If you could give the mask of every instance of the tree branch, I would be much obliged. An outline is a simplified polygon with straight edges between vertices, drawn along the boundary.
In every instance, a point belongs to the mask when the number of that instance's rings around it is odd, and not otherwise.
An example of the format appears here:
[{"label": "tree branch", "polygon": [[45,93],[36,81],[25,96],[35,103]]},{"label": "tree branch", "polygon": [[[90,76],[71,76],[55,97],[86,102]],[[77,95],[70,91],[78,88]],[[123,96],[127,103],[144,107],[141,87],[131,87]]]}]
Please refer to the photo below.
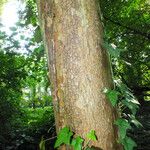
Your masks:
[{"label": "tree branch", "polygon": [[141,32],[141,31],[134,29],[130,27],[124,25],[119,22],[117,22],[105,16],[103,16],[105,19],[111,22],[112,22],[112,23],[125,28],[128,30],[132,31],[134,34],[138,34],[150,40],[150,33]]}]

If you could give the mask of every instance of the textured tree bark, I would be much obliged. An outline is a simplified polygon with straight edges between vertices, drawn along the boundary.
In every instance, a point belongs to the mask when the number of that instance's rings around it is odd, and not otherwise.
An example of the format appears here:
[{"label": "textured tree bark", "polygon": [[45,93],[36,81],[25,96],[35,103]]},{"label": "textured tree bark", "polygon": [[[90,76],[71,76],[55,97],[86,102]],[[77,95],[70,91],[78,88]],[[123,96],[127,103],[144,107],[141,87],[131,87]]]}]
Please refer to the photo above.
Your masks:
[{"label": "textured tree bark", "polygon": [[98,141],[91,143],[93,146],[103,150],[119,150],[116,140],[117,136],[117,133],[113,124],[115,117],[115,112],[106,98],[105,94],[102,91],[105,87],[110,88],[112,87],[112,80],[108,57],[106,51],[102,47],[102,26],[100,22],[100,14],[99,5],[97,0],[37,0],[40,22],[44,37],[45,46],[48,52],[50,76],[51,78],[53,94],[53,100],[57,131],[61,128],[67,125],[78,135],[86,139],[86,135],[91,129],[96,131]]}]

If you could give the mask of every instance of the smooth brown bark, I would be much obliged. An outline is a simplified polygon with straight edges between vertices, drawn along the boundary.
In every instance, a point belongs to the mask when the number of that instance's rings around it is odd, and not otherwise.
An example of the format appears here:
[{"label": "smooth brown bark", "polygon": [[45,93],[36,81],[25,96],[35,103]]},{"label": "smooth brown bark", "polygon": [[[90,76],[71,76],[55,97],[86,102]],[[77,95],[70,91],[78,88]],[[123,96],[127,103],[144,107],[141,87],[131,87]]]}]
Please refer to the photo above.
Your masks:
[{"label": "smooth brown bark", "polygon": [[94,146],[104,150],[119,150],[116,140],[117,134],[113,124],[115,117],[114,111],[102,90],[106,87],[111,89],[112,81],[110,67],[106,51],[102,47],[102,27],[100,21],[100,12],[98,2],[97,0],[39,0],[37,1],[39,12],[40,22],[44,37],[45,46],[48,52],[50,76],[52,81],[53,99],[57,131],[61,128],[67,125],[78,135],[86,139],[86,134],[91,130],[95,130],[98,141],[91,143]]}]

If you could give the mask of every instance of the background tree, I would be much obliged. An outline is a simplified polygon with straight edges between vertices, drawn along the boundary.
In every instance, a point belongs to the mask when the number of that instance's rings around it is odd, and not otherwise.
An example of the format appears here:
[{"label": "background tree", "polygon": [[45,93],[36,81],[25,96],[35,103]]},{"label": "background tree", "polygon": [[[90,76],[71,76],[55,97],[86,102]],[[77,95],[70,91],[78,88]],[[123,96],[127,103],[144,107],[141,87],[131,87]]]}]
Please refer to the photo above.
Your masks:
[{"label": "background tree", "polygon": [[21,97],[21,80],[25,77],[25,73],[23,68],[24,62],[24,58],[14,53],[8,52],[4,53],[4,52],[0,50],[0,74],[0,117],[0,121],[3,125],[0,126],[0,144],[2,144],[3,148],[10,142],[11,132],[14,118],[17,116],[21,115],[21,111],[19,105]]}]

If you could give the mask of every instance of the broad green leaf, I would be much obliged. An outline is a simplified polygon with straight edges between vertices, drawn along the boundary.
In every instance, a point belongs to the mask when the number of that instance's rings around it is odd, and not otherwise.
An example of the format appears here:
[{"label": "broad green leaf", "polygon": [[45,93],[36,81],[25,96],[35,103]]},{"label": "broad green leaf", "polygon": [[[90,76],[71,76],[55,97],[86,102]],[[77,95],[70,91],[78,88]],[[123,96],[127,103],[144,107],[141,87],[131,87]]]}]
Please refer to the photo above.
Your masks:
[{"label": "broad green leaf", "polygon": [[131,139],[132,138],[125,136],[127,137],[123,140],[122,144],[124,145],[124,149],[127,150],[134,150],[132,149],[138,145]]},{"label": "broad green leaf", "polygon": [[81,150],[82,148],[82,144],[84,140],[79,136],[77,138],[73,139],[71,145],[73,146],[74,150]]},{"label": "broad green leaf", "polygon": [[95,132],[96,131],[92,130],[87,134],[87,138],[90,140],[96,141],[97,139],[95,133]]},{"label": "broad green leaf", "polygon": [[39,145],[40,150],[45,150],[45,142],[43,138],[43,136]]},{"label": "broad green leaf", "polygon": [[56,148],[60,146],[61,144],[65,144],[69,145],[70,143],[71,136],[73,135],[73,132],[70,131],[68,127],[65,127],[61,129],[58,134],[57,139],[55,143],[55,146],[54,147]]},{"label": "broad green leaf", "polygon": [[119,119],[115,121],[115,123],[118,127],[119,131],[119,136],[121,139],[121,140],[125,138],[127,130],[127,129],[131,129],[131,127],[127,120],[125,119]]},{"label": "broad green leaf", "polygon": [[115,106],[117,103],[118,102],[118,98],[119,92],[118,92],[114,90],[108,90],[108,92],[106,94],[112,105],[113,106]]}]

